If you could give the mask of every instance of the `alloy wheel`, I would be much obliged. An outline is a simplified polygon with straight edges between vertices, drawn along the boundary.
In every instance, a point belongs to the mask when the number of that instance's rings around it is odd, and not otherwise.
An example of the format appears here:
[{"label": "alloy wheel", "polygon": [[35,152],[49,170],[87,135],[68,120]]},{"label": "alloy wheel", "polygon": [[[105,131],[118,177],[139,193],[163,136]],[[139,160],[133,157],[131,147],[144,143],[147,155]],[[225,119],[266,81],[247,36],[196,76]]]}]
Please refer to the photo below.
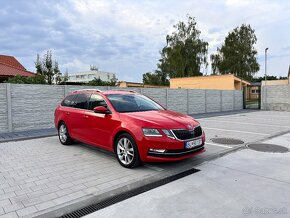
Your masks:
[{"label": "alloy wheel", "polygon": [[63,124],[62,124],[59,129],[59,137],[62,143],[65,143],[66,142],[68,137],[67,136],[67,129],[65,125]]},{"label": "alloy wheel", "polygon": [[128,165],[131,164],[134,158],[134,150],[132,142],[127,138],[126,137],[119,139],[119,140],[117,144],[117,154],[119,159],[124,165]]}]

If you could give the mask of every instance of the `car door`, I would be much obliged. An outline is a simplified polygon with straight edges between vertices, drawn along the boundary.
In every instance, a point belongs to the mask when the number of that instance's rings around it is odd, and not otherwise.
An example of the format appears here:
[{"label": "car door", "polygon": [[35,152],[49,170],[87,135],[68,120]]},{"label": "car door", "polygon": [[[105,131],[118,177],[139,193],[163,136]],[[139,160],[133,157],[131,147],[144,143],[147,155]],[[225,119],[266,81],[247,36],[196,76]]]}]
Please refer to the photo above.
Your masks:
[{"label": "car door", "polygon": [[71,122],[70,115],[73,110],[74,112],[74,109],[72,107],[73,101],[75,97],[75,95],[68,95],[61,103],[61,112],[62,116],[61,116],[60,120],[63,120],[67,126],[67,127],[69,131],[69,133],[72,137],[71,126]]},{"label": "car door", "polygon": [[86,136],[86,132],[87,120],[85,115],[85,111],[88,109],[88,105],[89,95],[87,94],[76,94],[76,96],[73,101],[71,110],[70,111],[70,126],[71,136],[74,138],[85,142]]},{"label": "car door", "polygon": [[98,106],[103,106],[109,109],[110,109],[102,96],[98,94],[92,94],[89,101],[89,111],[86,112],[86,114],[88,121],[87,131],[90,144],[96,145],[110,150],[112,147],[112,139],[114,130],[115,130],[120,123],[118,119],[118,115],[113,113],[111,114],[104,114],[96,113],[92,110]]}]

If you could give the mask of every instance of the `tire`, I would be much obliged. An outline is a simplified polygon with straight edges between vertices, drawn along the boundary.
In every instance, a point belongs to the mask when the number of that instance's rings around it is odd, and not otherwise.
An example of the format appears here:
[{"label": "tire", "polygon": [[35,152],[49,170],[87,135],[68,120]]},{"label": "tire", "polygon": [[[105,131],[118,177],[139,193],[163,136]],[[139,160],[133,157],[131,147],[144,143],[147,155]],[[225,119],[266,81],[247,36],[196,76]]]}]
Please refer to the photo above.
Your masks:
[{"label": "tire", "polygon": [[140,165],[141,162],[140,159],[137,145],[135,141],[132,136],[127,133],[123,133],[116,139],[115,144],[115,154],[117,159],[121,166],[125,167],[126,168],[134,168]]},{"label": "tire", "polygon": [[73,144],[73,139],[70,137],[67,126],[66,125],[64,122],[61,122],[59,125],[58,130],[58,134],[60,142],[64,145],[69,145]]}]

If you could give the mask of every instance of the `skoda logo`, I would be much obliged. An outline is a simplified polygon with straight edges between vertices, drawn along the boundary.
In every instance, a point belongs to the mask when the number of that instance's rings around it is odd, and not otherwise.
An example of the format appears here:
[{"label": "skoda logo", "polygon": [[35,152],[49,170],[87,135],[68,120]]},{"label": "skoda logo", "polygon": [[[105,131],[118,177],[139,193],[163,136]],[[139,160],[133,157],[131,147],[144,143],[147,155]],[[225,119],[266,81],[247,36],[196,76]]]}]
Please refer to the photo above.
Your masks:
[{"label": "skoda logo", "polygon": [[193,129],[192,125],[188,124],[187,126],[189,130],[192,130]]}]

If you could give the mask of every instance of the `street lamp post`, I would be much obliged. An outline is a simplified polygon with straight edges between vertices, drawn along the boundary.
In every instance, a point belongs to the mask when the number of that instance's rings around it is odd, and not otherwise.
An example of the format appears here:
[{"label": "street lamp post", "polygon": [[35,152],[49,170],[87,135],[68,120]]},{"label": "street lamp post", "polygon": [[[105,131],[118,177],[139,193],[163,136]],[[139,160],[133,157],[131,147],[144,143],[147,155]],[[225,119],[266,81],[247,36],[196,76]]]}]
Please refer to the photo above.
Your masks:
[{"label": "street lamp post", "polygon": [[267,52],[269,48],[266,48],[265,51],[265,84],[266,86],[267,76]]},{"label": "street lamp post", "polygon": [[267,79],[267,52],[269,48],[265,48],[265,110],[267,110],[267,89],[266,85]]}]

